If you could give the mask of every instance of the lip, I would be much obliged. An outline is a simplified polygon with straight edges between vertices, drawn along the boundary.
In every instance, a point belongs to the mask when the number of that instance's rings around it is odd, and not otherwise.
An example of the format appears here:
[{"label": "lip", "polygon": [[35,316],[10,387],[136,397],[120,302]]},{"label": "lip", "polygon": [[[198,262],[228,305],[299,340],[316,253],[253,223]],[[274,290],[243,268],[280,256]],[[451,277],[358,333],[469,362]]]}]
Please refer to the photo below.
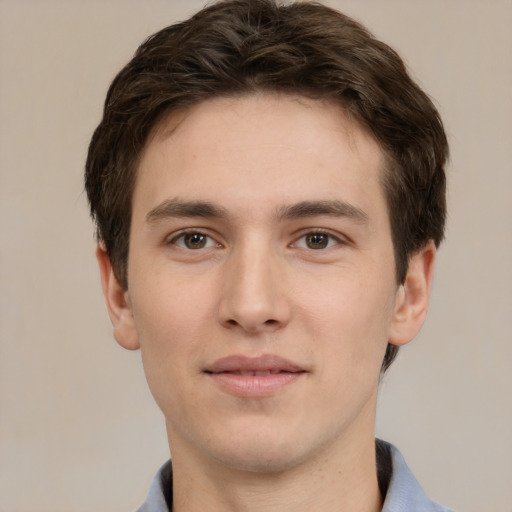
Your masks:
[{"label": "lip", "polygon": [[234,355],[219,359],[205,369],[205,373],[224,391],[235,396],[250,398],[259,398],[273,395],[306,375],[306,370],[300,366],[286,359],[276,355],[264,355],[257,357],[250,357],[239,355]]}]

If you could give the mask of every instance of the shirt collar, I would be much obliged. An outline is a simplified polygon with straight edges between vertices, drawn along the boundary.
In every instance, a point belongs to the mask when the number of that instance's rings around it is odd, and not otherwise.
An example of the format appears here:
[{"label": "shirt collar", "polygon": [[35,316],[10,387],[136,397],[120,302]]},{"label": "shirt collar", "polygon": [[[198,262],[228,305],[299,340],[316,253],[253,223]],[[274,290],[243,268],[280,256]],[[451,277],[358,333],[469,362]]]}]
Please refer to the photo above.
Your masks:
[{"label": "shirt collar", "polygon": [[[453,512],[448,509],[432,501],[427,497],[397,448],[392,445],[377,439],[377,462],[379,469],[379,479],[382,487],[387,489],[382,512]],[[169,512],[163,490],[164,486],[172,485],[172,474],[171,461],[168,461],[156,474],[151,484],[146,500],[137,512]]]},{"label": "shirt collar", "polygon": [[378,439],[377,444],[378,448],[376,453],[380,453],[379,447],[383,450],[387,450],[391,458],[390,465],[391,469],[387,492],[385,498],[382,512],[452,512],[447,508],[442,506],[430,500],[425,494],[423,490],[406,463],[403,457],[397,448],[390,444]]}]

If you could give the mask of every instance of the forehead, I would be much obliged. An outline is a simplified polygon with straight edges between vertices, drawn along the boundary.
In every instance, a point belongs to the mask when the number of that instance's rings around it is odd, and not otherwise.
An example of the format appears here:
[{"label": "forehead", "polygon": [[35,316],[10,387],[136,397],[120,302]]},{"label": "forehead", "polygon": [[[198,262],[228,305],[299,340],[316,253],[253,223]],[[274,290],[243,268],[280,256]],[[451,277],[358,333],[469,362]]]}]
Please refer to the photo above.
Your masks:
[{"label": "forehead", "polygon": [[359,201],[366,195],[381,194],[379,183],[384,160],[383,154],[375,140],[336,103],[309,99],[299,96],[268,94],[255,94],[247,96],[211,99],[184,110],[173,112],[157,126],[147,143],[139,167],[134,196],[134,214],[140,199],[155,204],[172,196],[209,195],[192,198],[213,200],[221,203],[232,199],[234,194],[247,199],[247,205],[263,204],[267,198],[275,199],[277,190],[283,202],[310,199],[302,196],[321,194],[317,199],[338,199],[339,192],[359,195]]}]

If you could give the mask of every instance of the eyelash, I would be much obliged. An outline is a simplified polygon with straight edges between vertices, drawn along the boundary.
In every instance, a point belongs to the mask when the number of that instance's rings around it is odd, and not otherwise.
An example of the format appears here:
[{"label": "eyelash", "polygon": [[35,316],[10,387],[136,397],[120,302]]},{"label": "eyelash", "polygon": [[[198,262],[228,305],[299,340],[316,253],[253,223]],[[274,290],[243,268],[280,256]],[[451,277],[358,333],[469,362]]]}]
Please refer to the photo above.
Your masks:
[{"label": "eyelash", "polygon": [[[296,247],[307,250],[320,251],[331,248],[336,245],[342,245],[346,243],[342,238],[331,233],[331,232],[319,229],[316,229],[305,232],[290,245],[292,247]],[[200,230],[194,229],[182,231],[176,234],[166,242],[166,245],[174,245],[183,249],[193,251],[211,248],[212,246],[221,247],[221,245],[214,238]],[[315,248],[309,247],[298,247],[299,241],[314,236],[318,236],[327,237],[327,242],[325,247],[319,247]],[[206,239],[204,246],[193,248],[186,246],[185,237],[197,235]],[[183,244],[178,243],[179,239],[183,239]]]},{"label": "eyelash", "polygon": [[[166,245],[174,245],[183,249],[188,250],[197,250],[211,247],[199,247],[194,249],[189,247],[186,247],[185,244],[181,245],[177,243],[180,239],[185,240],[185,237],[189,236],[198,235],[205,238],[210,240],[217,247],[222,246],[214,240],[214,238],[200,230],[194,229],[186,230],[180,232],[176,234],[166,241]],[[208,244],[208,242],[205,243]]]},{"label": "eyelash", "polygon": [[[303,249],[315,251],[320,251],[328,249],[336,245],[342,245],[346,243],[340,236],[337,236],[330,232],[325,230],[319,229],[315,229],[303,233],[297,240],[290,245],[296,246],[300,240],[305,239],[309,237],[320,235],[328,238],[327,245],[326,247],[315,248],[307,247]],[[334,244],[330,243],[334,241]]]}]

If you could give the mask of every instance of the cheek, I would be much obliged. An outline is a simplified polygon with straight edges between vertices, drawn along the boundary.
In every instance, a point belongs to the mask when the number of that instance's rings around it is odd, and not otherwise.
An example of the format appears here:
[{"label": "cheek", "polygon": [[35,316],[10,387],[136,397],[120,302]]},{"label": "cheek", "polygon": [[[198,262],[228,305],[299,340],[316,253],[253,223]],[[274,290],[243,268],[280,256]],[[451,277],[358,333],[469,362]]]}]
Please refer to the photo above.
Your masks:
[{"label": "cheek", "polygon": [[141,276],[130,291],[132,297],[134,316],[139,334],[147,344],[160,345],[162,350],[169,345],[173,345],[173,341],[178,337],[185,338],[190,337],[196,329],[200,328],[205,317],[211,316],[213,306],[212,287],[211,280],[204,278],[194,278],[176,270],[172,272],[164,267],[161,271],[149,272]]},{"label": "cheek", "polygon": [[331,281],[324,286],[316,288],[316,293],[303,294],[298,315],[305,319],[309,318],[310,324],[307,328],[315,342],[319,353],[325,353],[324,364],[328,365],[331,360],[338,362],[339,373],[351,374],[361,370],[368,371],[374,367],[378,373],[387,344],[393,309],[393,284],[382,286],[382,280],[369,278],[362,279],[346,278]]},{"label": "cheek", "polygon": [[163,407],[163,400],[172,400],[176,393],[169,393],[169,389],[179,389],[186,385],[185,369],[191,367],[205,345],[205,322],[212,318],[211,307],[208,301],[209,294],[205,293],[204,287],[197,289],[189,285],[181,283],[177,280],[165,279],[161,276],[148,276],[139,283],[133,283],[132,294],[132,305],[135,324],[140,342],[143,365],[149,386],[158,404]]}]

